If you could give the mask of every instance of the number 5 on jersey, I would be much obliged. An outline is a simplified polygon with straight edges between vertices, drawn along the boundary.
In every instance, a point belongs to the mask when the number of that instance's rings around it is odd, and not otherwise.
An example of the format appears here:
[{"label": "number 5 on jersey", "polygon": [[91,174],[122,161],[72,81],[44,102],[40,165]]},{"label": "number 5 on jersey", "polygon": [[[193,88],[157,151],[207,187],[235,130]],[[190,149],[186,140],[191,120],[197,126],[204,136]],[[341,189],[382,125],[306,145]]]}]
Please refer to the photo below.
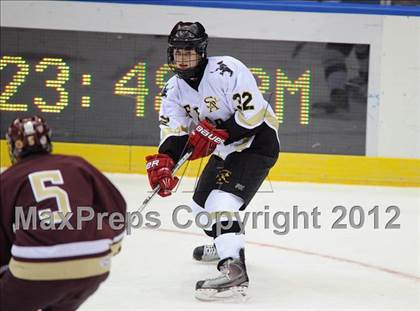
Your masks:
[{"label": "number 5 on jersey", "polygon": [[33,173],[28,176],[30,181],[31,187],[35,198],[38,203],[42,201],[47,199],[54,198],[57,203],[58,211],[53,212],[49,209],[38,210],[38,214],[41,220],[46,217],[44,216],[52,212],[54,223],[58,223],[62,221],[63,217],[67,214],[71,212],[71,209],[69,199],[67,192],[59,187],[55,186],[46,186],[46,183],[49,182],[53,185],[63,185],[64,183],[62,175],[59,170],[51,170],[47,171],[42,171]]}]

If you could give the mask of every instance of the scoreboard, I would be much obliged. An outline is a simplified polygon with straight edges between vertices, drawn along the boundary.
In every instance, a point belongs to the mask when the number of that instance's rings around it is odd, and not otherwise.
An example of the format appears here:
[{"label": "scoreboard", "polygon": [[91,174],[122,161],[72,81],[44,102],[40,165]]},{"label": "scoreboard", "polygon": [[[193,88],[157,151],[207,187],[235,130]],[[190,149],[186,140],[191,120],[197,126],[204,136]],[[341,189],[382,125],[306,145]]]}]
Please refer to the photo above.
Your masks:
[{"label": "scoreboard", "polygon": [[[30,114],[38,114],[45,117],[53,130],[53,141],[151,146],[159,143],[158,113],[161,102],[160,92],[166,82],[173,74],[166,62],[167,36],[153,35],[16,28],[2,27],[0,57],[1,85],[0,92],[1,134],[3,138],[7,128],[13,118]],[[326,43],[218,38],[209,38],[208,55],[229,55],[237,58],[247,65],[255,77],[260,90],[272,106],[279,121],[279,132],[282,151],[294,152],[365,155],[366,117],[366,102],[351,103],[350,111],[330,114],[314,113],[311,108],[313,103],[328,100],[330,91],[325,80],[322,58]],[[357,71],[357,61],[350,57],[347,65],[350,74]]]}]

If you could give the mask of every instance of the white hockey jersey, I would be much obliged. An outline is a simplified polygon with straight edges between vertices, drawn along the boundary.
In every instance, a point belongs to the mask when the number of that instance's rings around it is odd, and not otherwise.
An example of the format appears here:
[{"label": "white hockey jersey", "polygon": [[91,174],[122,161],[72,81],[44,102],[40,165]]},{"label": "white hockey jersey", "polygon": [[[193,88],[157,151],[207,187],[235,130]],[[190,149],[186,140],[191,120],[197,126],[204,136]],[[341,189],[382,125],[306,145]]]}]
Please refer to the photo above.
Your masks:
[{"label": "white hockey jersey", "polygon": [[[277,134],[278,122],[271,107],[263,97],[250,70],[240,61],[232,57],[224,56],[220,57],[209,57],[207,65],[197,90],[194,89],[182,79],[176,76],[172,77],[167,83],[162,94],[162,103],[159,116],[161,133],[160,146],[168,137],[188,135],[199,121],[205,119],[217,124],[234,116],[236,123],[246,129],[253,129],[259,126],[264,122],[275,132],[277,139],[274,143],[279,143]],[[255,136],[249,136],[233,142],[227,145],[220,144],[213,153],[224,159],[230,153],[243,150],[250,147]]]}]

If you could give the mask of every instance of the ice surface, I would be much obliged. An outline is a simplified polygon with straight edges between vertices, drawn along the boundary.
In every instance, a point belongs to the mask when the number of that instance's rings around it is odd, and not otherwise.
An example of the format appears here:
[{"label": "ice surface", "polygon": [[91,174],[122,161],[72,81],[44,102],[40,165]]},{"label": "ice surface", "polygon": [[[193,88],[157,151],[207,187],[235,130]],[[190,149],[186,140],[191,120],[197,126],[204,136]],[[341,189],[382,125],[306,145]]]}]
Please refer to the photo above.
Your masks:
[{"label": "ice surface", "polygon": [[[328,185],[304,183],[265,182],[246,212],[266,212],[269,228],[264,229],[264,215],[260,216],[256,229],[252,229],[252,217],[248,220],[246,236],[246,253],[250,284],[247,302],[199,302],[194,297],[195,281],[216,275],[215,264],[200,264],[192,260],[192,251],[195,246],[211,241],[196,226],[186,229],[179,229],[171,222],[174,208],[191,200],[195,179],[185,178],[176,192],[169,198],[155,197],[143,214],[152,211],[159,212],[160,229],[138,228],[125,237],[122,252],[113,259],[111,275],[95,294],[82,306],[81,310],[230,310],[420,310],[420,188],[402,188]],[[146,177],[141,175],[107,174],[125,196],[130,211],[137,209],[148,193],[149,187]],[[297,229],[291,228],[287,234],[275,234],[273,219],[276,212],[290,212],[290,221],[293,226],[293,206],[309,214],[316,206],[321,214],[318,218],[321,229],[315,229],[310,216],[307,230],[304,226],[303,216],[299,216]],[[365,224],[359,229],[352,229],[349,224],[350,207],[360,205],[365,213]],[[347,214],[342,223],[347,225],[348,229],[330,229],[340,214],[331,212],[336,205],[346,206]],[[395,223],[401,225],[400,229],[383,229],[395,212],[386,213],[386,208],[393,205],[397,206],[401,212]],[[378,229],[374,229],[374,217],[367,212],[378,205]],[[177,220],[184,222],[194,217],[181,211]],[[282,225],[284,218],[278,216],[278,223]],[[357,211],[354,216],[357,225],[358,217]]]}]

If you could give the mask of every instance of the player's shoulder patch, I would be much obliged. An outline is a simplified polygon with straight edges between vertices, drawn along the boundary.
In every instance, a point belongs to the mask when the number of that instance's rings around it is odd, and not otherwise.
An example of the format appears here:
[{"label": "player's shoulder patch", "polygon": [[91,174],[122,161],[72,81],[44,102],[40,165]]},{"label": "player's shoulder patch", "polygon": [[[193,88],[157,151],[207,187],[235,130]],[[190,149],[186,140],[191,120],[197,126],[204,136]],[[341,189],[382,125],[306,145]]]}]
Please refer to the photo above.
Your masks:
[{"label": "player's shoulder patch", "polygon": [[212,74],[219,74],[217,75],[232,77],[234,74],[236,70],[237,65],[236,64],[237,60],[235,58],[228,56],[217,56],[213,57],[209,57],[209,72]]}]

